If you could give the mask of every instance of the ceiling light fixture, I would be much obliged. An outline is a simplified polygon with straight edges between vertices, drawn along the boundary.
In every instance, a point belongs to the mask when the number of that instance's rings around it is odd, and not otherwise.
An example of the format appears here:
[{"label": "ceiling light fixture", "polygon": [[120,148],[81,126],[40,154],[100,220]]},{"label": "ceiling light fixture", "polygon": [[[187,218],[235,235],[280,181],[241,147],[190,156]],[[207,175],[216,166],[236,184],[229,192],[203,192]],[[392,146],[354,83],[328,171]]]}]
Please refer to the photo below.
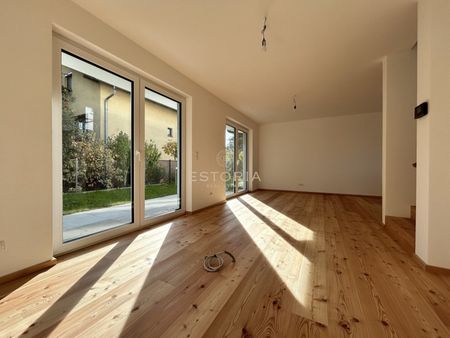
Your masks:
[{"label": "ceiling light fixture", "polygon": [[265,32],[267,28],[267,17],[264,17],[264,22],[263,27],[261,31],[262,37],[261,45],[263,50],[265,51],[267,47],[267,42],[265,36]]}]

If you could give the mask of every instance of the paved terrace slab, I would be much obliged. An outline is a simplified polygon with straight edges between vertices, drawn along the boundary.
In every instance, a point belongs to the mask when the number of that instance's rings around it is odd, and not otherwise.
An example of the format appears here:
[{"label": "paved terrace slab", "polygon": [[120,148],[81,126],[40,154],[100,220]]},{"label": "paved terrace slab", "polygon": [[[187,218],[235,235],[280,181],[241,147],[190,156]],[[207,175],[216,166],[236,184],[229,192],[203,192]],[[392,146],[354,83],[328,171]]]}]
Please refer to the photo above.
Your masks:
[{"label": "paved terrace slab", "polygon": [[[125,204],[85,211],[63,216],[63,233],[64,241],[68,241],[83,237],[119,226],[130,223],[132,219],[132,212],[131,203],[125,203]],[[171,212],[179,208],[179,197],[175,194],[151,199],[145,201],[145,218],[154,217]]]}]

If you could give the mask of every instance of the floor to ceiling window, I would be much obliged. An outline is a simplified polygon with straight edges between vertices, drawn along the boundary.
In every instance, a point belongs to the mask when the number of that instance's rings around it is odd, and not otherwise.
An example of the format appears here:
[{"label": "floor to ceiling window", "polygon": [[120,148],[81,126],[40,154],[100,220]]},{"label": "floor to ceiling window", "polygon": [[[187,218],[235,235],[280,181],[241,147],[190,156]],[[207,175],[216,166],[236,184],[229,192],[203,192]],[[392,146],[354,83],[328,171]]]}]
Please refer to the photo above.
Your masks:
[{"label": "floor to ceiling window", "polygon": [[240,193],[246,192],[248,189],[248,151],[247,147],[248,131],[244,128],[232,122],[227,122],[225,129],[225,145],[226,157],[225,155],[226,175],[225,189],[227,197]]},{"label": "floor to ceiling window", "polygon": [[120,232],[161,220],[184,210],[182,194],[182,98],[153,84],[122,68],[109,63],[103,59],[55,36],[55,74],[54,137],[54,215],[55,251],[62,252],[116,235]]}]

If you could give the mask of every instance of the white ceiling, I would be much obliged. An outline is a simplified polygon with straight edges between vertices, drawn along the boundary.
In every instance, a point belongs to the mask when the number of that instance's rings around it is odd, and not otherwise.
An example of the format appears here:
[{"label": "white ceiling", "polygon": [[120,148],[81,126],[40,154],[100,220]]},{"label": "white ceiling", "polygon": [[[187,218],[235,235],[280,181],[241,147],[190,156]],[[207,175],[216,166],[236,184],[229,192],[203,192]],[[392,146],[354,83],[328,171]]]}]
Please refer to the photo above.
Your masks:
[{"label": "white ceiling", "polygon": [[[416,40],[416,0],[140,0],[72,0],[223,100],[260,123],[349,114],[380,112],[382,108],[382,71],[380,58],[391,52],[412,47]],[[265,14],[268,18],[266,52],[261,49],[261,30]],[[297,110],[293,110],[292,97],[297,95]]]}]

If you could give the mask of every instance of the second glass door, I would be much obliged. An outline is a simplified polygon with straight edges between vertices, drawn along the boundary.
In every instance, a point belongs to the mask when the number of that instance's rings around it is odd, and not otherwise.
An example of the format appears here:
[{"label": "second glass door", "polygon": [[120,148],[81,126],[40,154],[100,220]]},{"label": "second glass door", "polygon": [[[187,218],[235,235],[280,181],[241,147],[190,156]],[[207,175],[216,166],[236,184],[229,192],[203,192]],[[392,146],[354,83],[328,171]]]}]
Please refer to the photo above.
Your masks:
[{"label": "second glass door", "polygon": [[225,130],[225,146],[226,154],[225,158],[226,172],[226,176],[225,189],[227,197],[240,193],[246,192],[248,189],[248,157],[247,142],[248,134],[247,130],[237,125],[227,122]]}]

